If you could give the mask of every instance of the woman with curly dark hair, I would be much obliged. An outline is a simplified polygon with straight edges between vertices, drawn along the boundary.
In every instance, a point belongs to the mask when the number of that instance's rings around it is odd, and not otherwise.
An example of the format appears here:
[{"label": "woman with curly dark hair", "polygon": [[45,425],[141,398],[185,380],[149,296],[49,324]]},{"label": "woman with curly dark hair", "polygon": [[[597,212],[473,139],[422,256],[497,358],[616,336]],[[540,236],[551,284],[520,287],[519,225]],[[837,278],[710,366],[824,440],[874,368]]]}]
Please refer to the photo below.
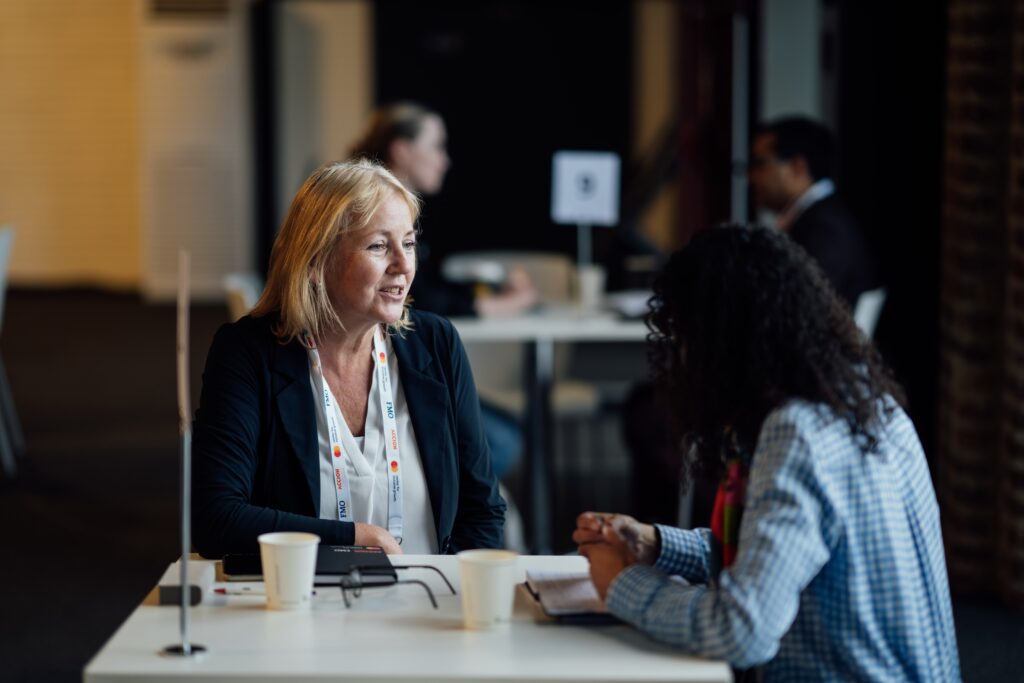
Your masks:
[{"label": "woman with curly dark hair", "polygon": [[901,405],[902,393],[817,266],[801,248],[775,231],[731,226],[702,232],[671,259],[656,283],[649,318],[652,366],[669,399],[677,434],[691,466],[718,475],[720,482],[710,529],[684,530],[640,523],[628,516],[589,512],[579,516],[574,539],[591,562],[591,578],[611,612],[655,637],[696,655],[726,660],[739,669],[763,665],[766,680],[960,680],[959,666],[937,506],[921,444]]}]

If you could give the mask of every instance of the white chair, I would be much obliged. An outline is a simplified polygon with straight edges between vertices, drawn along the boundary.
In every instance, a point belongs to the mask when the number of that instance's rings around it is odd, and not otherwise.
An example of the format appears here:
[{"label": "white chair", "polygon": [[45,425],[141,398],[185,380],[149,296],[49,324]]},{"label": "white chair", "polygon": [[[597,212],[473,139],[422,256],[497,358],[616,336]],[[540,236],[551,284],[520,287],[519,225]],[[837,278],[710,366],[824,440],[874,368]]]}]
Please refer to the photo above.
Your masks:
[{"label": "white chair", "polygon": [[872,340],[879,317],[887,296],[886,288],[878,288],[864,292],[858,297],[853,314],[855,322],[868,339]]},{"label": "white chair", "polygon": [[[17,459],[24,456],[25,450],[24,438],[11,394],[3,361],[0,359],[0,462],[5,477],[13,478],[17,472]],[[15,231],[12,226],[0,227],[0,325],[1,327],[6,293],[8,267],[12,250]]]},{"label": "white chair", "polygon": [[[497,284],[504,280],[509,271],[517,268],[525,271],[537,289],[542,303],[564,307],[575,301],[576,270],[572,261],[564,255],[541,252],[468,252],[450,256],[442,263],[442,273],[448,280],[482,282]],[[520,343],[466,342],[466,349],[481,399],[503,409],[521,420],[526,416],[527,396],[524,387],[523,349]],[[571,348],[568,344],[555,345],[554,360],[554,379],[550,396],[552,416],[557,421],[572,421],[578,427],[575,431],[576,447],[567,450],[590,454],[594,452],[589,443],[591,437],[586,420],[599,414],[601,403],[600,391],[593,384],[567,379]],[[522,522],[509,491],[503,488],[502,493],[509,505],[506,515],[506,547],[522,553],[526,549]],[[555,464],[566,467],[572,466],[565,457],[555,459]]]},{"label": "white chair", "polygon": [[[537,289],[542,303],[564,307],[574,301],[576,275],[574,263],[566,255],[544,252],[500,251],[481,251],[455,254],[447,257],[442,265],[442,273],[448,280],[459,281],[474,273],[492,273],[499,269],[505,272],[518,268],[526,272]],[[466,347],[481,398],[521,418],[525,412],[526,398],[523,388],[522,354],[517,343],[467,343]],[[593,384],[566,379],[571,351],[569,345],[556,346],[554,382],[551,399],[552,411],[555,418],[579,418],[595,415],[600,405],[600,393]]]},{"label": "white chair", "polygon": [[234,272],[223,276],[223,287],[230,319],[236,321],[250,312],[257,302],[264,288],[264,284],[261,277],[255,273],[243,272]]}]

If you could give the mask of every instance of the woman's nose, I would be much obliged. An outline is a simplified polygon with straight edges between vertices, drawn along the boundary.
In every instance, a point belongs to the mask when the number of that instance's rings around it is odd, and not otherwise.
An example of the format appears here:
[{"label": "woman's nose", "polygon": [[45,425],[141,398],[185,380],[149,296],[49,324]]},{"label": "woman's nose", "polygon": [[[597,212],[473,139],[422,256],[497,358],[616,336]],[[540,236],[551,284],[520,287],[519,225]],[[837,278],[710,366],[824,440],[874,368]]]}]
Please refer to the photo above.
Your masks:
[{"label": "woman's nose", "polygon": [[404,249],[397,249],[396,255],[391,264],[392,272],[405,273],[412,271],[415,265],[415,249],[408,250]]}]

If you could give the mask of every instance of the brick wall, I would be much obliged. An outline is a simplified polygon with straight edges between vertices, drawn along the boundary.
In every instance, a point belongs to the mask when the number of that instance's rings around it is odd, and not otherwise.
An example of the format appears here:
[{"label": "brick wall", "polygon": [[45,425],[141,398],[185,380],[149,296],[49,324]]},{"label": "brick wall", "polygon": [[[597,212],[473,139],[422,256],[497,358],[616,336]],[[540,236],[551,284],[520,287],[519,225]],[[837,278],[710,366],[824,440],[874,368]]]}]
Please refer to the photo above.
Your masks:
[{"label": "brick wall", "polygon": [[[950,0],[943,215],[940,410],[939,454],[936,482],[941,502],[951,584],[956,591],[986,593],[997,589],[1010,601],[1024,602],[1024,527],[1024,359],[1024,13],[1008,1]],[[998,582],[993,583],[993,568],[997,568]]]},{"label": "brick wall", "polygon": [[999,467],[999,478],[996,498],[997,510],[997,567],[1000,589],[1004,596],[1024,606],[1024,3],[1017,1],[1011,26],[1013,31],[1009,154],[1008,171],[1007,235],[1008,253],[1006,294],[1003,406],[1003,428]]}]

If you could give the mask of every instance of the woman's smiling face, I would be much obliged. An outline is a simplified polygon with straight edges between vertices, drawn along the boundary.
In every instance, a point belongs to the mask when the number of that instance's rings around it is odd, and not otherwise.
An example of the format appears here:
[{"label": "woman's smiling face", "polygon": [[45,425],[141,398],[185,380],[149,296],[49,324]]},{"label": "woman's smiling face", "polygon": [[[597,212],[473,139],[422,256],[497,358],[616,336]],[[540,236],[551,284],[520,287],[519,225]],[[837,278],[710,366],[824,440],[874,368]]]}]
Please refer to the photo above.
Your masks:
[{"label": "woman's smiling face", "polygon": [[346,330],[355,333],[379,323],[392,324],[400,319],[416,269],[416,235],[409,206],[398,194],[394,194],[380,206],[367,226],[357,232],[344,234],[339,241],[325,271],[325,285],[329,298]]}]

